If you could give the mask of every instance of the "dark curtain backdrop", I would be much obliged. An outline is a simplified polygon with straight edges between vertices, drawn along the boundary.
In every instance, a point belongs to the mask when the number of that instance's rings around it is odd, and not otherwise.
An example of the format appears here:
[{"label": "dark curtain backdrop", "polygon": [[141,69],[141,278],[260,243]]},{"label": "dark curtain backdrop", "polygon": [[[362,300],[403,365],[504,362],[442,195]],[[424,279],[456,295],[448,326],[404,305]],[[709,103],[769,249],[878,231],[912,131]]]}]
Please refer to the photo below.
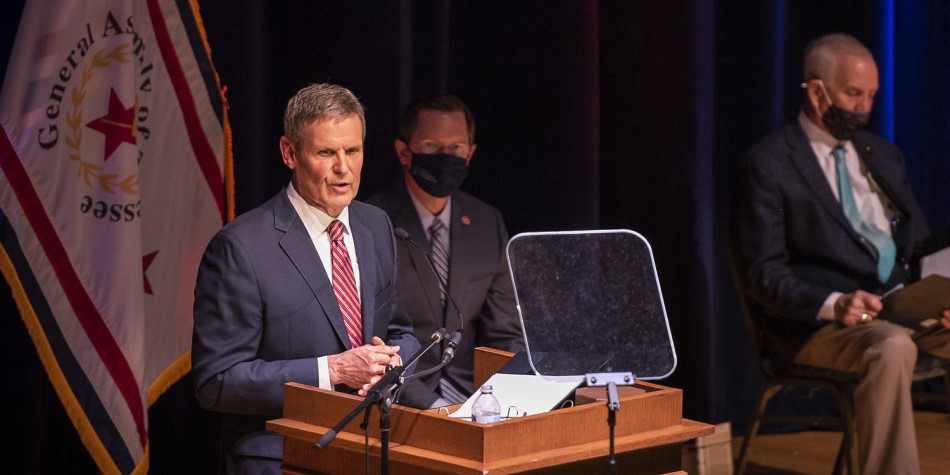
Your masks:
[{"label": "dark curtain backdrop", "polygon": [[[294,91],[311,82],[335,82],[351,88],[367,106],[368,131],[361,197],[367,196],[400,173],[392,148],[400,109],[418,92],[449,91],[466,99],[476,115],[478,148],[465,188],[502,210],[512,234],[529,231],[626,228],[639,232],[651,243],[678,355],[678,369],[662,383],[684,389],[686,417],[711,422],[731,421],[735,430],[743,429],[760,385],[750,360],[748,341],[725,260],[724,231],[730,193],[743,151],[764,134],[795,118],[801,99],[801,54],[808,40],[826,32],[845,31],[864,41],[878,57],[882,86],[870,128],[896,142],[904,151],[916,194],[933,230],[944,234],[950,225],[949,159],[950,133],[950,4],[936,0],[726,2],[698,0],[669,2],[485,1],[204,1],[200,4],[215,64],[227,92],[233,130],[238,213],[249,210],[277,192],[290,178],[278,154],[283,106]],[[6,288],[0,294],[3,316],[3,400],[10,416],[0,443],[27,472],[83,472],[93,470],[47,381]],[[150,410],[153,473],[208,472],[215,468],[217,416],[200,411],[192,399],[187,376]],[[21,1],[4,7],[0,55],[4,68]]]}]

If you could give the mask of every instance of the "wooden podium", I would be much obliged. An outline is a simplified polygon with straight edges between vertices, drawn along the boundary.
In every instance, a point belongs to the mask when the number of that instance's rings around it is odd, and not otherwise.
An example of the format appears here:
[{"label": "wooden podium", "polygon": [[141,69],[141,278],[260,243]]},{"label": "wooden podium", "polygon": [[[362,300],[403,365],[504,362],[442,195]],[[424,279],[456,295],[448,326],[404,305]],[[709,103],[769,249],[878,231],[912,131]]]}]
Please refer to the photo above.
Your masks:
[{"label": "wooden podium", "polygon": [[[448,417],[444,410],[419,410],[397,405],[392,406],[389,451],[390,473],[418,475],[432,474],[583,473],[607,473],[609,449],[609,431],[606,404],[594,403],[511,419],[488,425]],[[284,417],[267,422],[267,428],[284,436],[284,474],[327,473],[334,474],[365,473],[365,433],[359,426],[363,418],[355,417],[325,450],[314,449],[314,443],[360,403],[362,398],[289,382],[285,387]],[[681,473],[681,443],[714,432],[714,426],[682,418],[682,390],[638,381],[644,393],[621,398],[621,410],[616,414],[615,449],[620,473],[654,474]],[[478,387],[511,358],[511,353],[478,347],[476,351],[475,382]],[[374,407],[368,424],[370,453],[374,473],[379,473],[380,448],[378,408]]]}]

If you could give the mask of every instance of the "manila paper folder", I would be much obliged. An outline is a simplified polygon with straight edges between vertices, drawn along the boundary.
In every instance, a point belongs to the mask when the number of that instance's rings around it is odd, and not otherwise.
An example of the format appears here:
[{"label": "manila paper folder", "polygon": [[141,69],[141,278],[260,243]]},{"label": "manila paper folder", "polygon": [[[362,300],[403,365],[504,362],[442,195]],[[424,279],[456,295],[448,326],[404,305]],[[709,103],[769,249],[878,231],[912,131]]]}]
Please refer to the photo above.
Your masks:
[{"label": "manila paper folder", "polygon": [[884,308],[880,315],[881,318],[918,330],[926,329],[940,324],[941,312],[945,309],[950,308],[950,278],[936,274],[932,274],[883,298]]}]

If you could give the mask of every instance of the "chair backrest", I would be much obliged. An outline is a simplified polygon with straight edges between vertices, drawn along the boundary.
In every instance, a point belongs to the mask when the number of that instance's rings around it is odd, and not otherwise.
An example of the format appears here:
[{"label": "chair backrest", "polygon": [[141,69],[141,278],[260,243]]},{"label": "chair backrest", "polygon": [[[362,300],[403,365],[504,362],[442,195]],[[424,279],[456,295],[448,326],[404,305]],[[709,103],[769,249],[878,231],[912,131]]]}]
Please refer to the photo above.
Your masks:
[{"label": "chair backrest", "polygon": [[752,339],[753,354],[756,360],[756,368],[765,382],[776,376],[773,360],[770,356],[766,339],[760,320],[762,317],[755,303],[749,294],[748,274],[741,250],[741,244],[737,226],[734,221],[729,224],[727,234],[727,253],[730,269],[740,306],[747,329]]}]

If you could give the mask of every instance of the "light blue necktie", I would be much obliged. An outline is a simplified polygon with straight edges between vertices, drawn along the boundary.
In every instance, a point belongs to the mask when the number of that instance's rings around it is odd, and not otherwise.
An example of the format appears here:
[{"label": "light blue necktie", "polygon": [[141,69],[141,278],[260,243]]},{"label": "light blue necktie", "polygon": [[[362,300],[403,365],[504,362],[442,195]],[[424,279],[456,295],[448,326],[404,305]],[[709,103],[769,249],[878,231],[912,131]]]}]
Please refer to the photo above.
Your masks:
[{"label": "light blue necktie", "polygon": [[886,283],[894,267],[896,252],[896,247],[891,236],[864,221],[861,217],[857,208],[845,160],[845,149],[839,145],[833,149],[836,165],[837,179],[840,201],[844,212],[854,230],[868,240],[878,251],[878,275],[880,283]]}]

